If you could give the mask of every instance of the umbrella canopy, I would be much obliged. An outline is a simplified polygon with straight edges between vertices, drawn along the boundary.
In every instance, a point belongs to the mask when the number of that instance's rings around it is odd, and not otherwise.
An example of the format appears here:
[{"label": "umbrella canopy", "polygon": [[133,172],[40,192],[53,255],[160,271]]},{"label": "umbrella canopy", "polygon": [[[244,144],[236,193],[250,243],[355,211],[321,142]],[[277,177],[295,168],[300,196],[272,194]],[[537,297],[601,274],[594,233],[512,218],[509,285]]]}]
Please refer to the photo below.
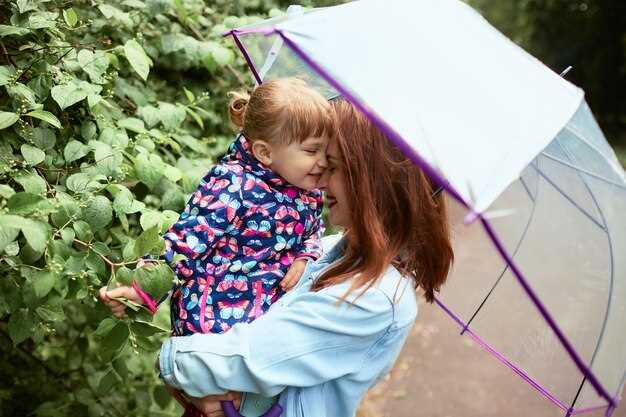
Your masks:
[{"label": "umbrella canopy", "polygon": [[[462,333],[474,339],[568,414],[606,408],[609,414],[616,405],[626,366],[626,258],[618,255],[626,252],[626,176],[583,99],[583,91],[569,83],[494,29],[475,10],[458,0],[362,0],[334,7],[309,11],[294,9],[286,16],[229,32],[244,55],[257,81],[292,75],[306,79],[328,97],[341,94],[371,119],[403,152],[446,189],[467,215],[457,226],[455,245],[473,245],[472,258],[457,260],[448,285],[437,303],[460,325]],[[471,269],[474,281],[463,280]]]}]

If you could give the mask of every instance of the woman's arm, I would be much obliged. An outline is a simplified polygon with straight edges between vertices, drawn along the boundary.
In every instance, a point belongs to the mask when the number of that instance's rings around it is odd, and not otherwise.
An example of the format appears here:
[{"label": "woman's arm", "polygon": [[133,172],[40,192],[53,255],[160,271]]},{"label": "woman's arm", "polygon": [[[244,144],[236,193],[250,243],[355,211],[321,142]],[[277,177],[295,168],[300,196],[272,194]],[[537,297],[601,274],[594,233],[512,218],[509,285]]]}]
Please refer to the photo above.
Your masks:
[{"label": "woman's arm", "polygon": [[197,397],[234,391],[258,393],[265,396],[275,396],[288,386],[300,387],[316,385],[359,370],[363,363],[370,348],[381,338],[392,323],[392,304],[383,292],[375,288],[371,288],[351,305],[347,303],[336,304],[347,289],[347,285],[339,285],[317,292],[309,292],[298,295],[286,306],[276,305],[265,315],[250,324],[236,324],[229,332],[222,334],[196,334],[192,336],[171,338],[163,344],[160,354],[160,366],[161,376],[168,385],[181,389],[193,397]]}]

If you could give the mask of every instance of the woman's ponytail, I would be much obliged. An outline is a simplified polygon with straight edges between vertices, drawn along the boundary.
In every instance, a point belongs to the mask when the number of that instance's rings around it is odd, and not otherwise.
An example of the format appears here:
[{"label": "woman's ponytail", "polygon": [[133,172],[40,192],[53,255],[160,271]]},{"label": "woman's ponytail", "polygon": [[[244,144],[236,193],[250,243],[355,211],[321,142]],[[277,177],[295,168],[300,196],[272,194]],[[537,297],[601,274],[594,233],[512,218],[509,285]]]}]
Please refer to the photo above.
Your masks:
[{"label": "woman's ponytail", "polygon": [[231,97],[229,104],[229,117],[232,123],[239,129],[243,129],[246,109],[250,98],[249,94],[238,92],[231,92],[227,94]]}]

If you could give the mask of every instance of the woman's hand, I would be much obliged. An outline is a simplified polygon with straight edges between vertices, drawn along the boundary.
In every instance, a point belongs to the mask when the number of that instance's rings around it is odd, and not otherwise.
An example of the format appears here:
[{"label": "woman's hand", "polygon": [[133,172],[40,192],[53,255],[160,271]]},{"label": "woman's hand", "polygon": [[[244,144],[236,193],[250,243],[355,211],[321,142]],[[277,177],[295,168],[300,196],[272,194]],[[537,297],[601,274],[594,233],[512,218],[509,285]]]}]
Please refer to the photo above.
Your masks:
[{"label": "woman's hand", "polygon": [[221,405],[220,401],[233,401],[236,409],[239,409],[241,402],[242,394],[238,392],[229,392],[222,395],[211,395],[200,398],[188,397],[185,398],[202,413],[206,417],[225,417]]},{"label": "woman's hand", "polygon": [[102,287],[99,291],[99,295],[102,302],[109,307],[114,315],[119,318],[123,317],[125,313],[126,305],[112,298],[123,297],[137,304],[142,305],[143,301],[134,288],[127,286],[121,286],[108,291],[106,287]]},{"label": "woman's hand", "polygon": [[290,268],[287,272],[279,284],[284,291],[288,291],[296,285],[300,279],[306,267],[307,259],[302,259],[302,258],[294,261]]}]

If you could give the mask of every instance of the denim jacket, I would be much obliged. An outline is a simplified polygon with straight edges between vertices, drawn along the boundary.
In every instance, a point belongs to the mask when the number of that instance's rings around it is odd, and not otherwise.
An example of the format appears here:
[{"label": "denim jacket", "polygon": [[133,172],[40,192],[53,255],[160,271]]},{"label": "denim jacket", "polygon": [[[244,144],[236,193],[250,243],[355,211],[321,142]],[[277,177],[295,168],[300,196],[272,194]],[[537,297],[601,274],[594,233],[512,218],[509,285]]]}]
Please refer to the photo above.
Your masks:
[{"label": "denim jacket", "polygon": [[414,289],[410,280],[401,276],[396,269],[390,266],[376,284],[355,300],[355,294],[349,297],[350,303],[336,304],[350,286],[349,282],[329,287],[317,292],[310,291],[311,285],[328,266],[342,256],[344,244],[340,242],[317,262],[310,262],[296,287],[279,300],[267,313],[251,323],[237,323],[229,332],[222,334],[195,334],[191,336],[170,338],[162,345],[159,364],[162,378],[169,385],[181,389],[191,396],[198,397],[232,391],[256,393],[268,397],[280,394],[279,402],[284,410],[283,417],[353,417],[361,400],[368,389],[391,369],[409,333],[417,315],[417,303]]}]

